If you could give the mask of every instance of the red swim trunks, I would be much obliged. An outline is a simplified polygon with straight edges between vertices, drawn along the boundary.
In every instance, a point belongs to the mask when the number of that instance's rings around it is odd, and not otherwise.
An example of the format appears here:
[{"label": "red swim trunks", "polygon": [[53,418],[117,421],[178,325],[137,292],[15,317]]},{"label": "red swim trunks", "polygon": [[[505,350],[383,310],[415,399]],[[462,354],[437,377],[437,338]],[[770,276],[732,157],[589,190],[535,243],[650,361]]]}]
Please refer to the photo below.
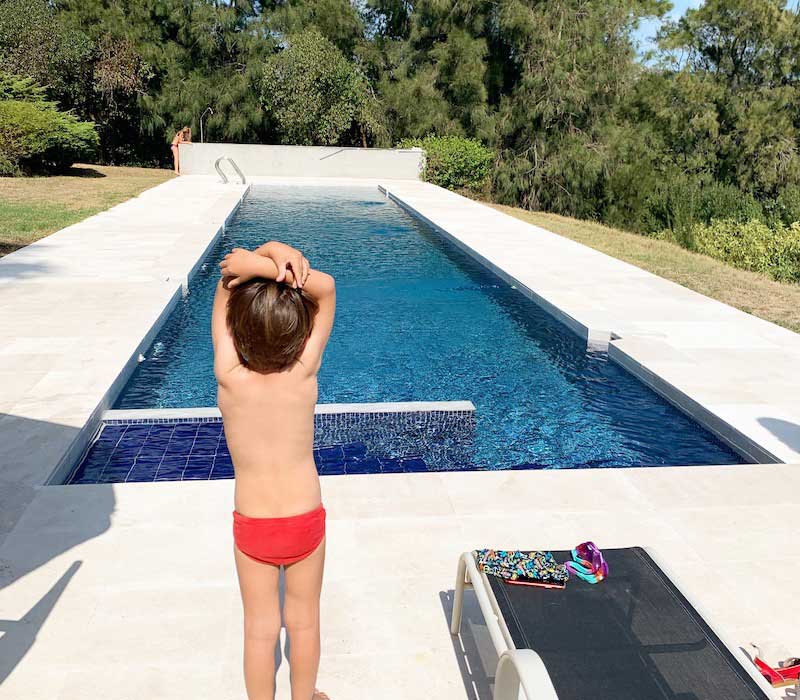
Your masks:
[{"label": "red swim trunks", "polygon": [[233,511],[233,530],[234,542],[239,550],[253,559],[278,566],[292,564],[305,558],[314,552],[324,538],[326,513],[325,508],[321,505],[309,512],[293,516],[277,518],[252,518]]}]

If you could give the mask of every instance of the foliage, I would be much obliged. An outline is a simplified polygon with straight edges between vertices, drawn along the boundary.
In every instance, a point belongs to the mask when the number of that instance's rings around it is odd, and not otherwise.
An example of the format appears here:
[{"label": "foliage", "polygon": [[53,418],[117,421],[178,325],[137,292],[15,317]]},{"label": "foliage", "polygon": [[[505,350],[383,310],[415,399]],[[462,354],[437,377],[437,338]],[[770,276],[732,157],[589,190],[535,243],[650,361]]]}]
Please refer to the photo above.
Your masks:
[{"label": "foliage", "polygon": [[421,138],[432,132],[441,135],[468,135],[486,140],[493,130],[490,91],[492,67],[500,58],[489,49],[493,37],[500,38],[493,24],[496,4],[485,0],[468,0],[456,3],[427,0],[412,3],[395,0],[379,0],[368,3],[368,16],[377,27],[376,50],[372,71],[387,112],[390,134],[393,141],[406,137]]},{"label": "foliage", "polygon": [[597,222],[574,219],[544,212],[536,212],[498,205],[494,206],[512,216],[549,230],[672,281],[687,288],[758,317],[800,333],[800,285],[779,283],[761,274],[739,269],[705,255],[699,255],[683,249],[672,242],[659,240],[614,228]]},{"label": "foliage", "polygon": [[766,219],[762,205],[751,194],[742,192],[734,186],[713,182],[705,182],[676,175],[655,185],[645,200],[645,213],[639,230],[645,233],[666,235],[691,248],[691,229],[696,223],[707,224],[716,219],[728,219],[735,222],[762,221]]},{"label": "foliage", "polygon": [[604,188],[614,155],[613,145],[629,140],[623,132],[635,131],[617,117],[639,74],[630,32],[641,18],[666,11],[666,3],[638,1],[586,2],[579,0],[555,0],[545,3],[509,3],[506,11],[500,13],[499,32],[508,45],[513,81],[512,89],[501,99],[498,110],[498,166],[494,181],[500,201],[517,202],[527,208],[542,208],[585,218],[598,217],[604,200]]},{"label": "foliage", "polygon": [[333,44],[345,55],[351,55],[364,34],[364,21],[355,5],[347,0],[278,0],[272,2],[262,3],[264,14],[271,30],[280,36],[286,37],[300,33],[312,27]]},{"label": "foliage", "polygon": [[800,282],[800,223],[796,222],[788,226],[780,224],[772,228],[757,220],[742,222],[725,219],[713,221],[709,224],[697,224],[692,227],[692,237],[695,250],[740,268],[768,274],[778,281]]},{"label": "foliage", "polygon": [[[50,27],[49,53],[63,51],[80,36],[85,46],[78,65],[82,68],[78,78],[70,78],[71,92],[63,91],[52,80],[46,83],[49,97],[98,124],[101,140],[100,158],[105,162],[166,162],[170,157],[168,143],[177,129],[187,124],[198,131],[199,115],[210,105],[215,113],[204,121],[205,130],[214,140],[257,141],[271,139],[259,101],[256,86],[259,61],[274,49],[276,41],[263,20],[260,6],[246,0],[223,4],[212,0],[140,0],[134,3],[109,3],[99,0],[0,0],[0,55],[3,51],[2,12],[12,17],[5,35],[11,43],[33,53],[39,40],[29,31],[24,8],[36,15],[35,24]],[[37,78],[34,64],[20,61],[19,72]],[[41,69],[45,75],[60,76],[61,70],[50,61]]]},{"label": "foliage", "polygon": [[368,137],[374,142],[382,140],[384,136],[381,120],[380,105],[364,75],[329,41],[313,27],[289,38],[288,47],[271,56],[264,62],[261,94],[264,107],[283,143],[307,145],[343,145],[355,143],[366,146]]},{"label": "foliage", "polygon": [[782,191],[776,198],[765,201],[764,206],[766,217],[772,224],[781,223],[788,225],[800,221],[800,186],[789,186]]},{"label": "foliage", "polygon": [[[215,112],[205,119],[206,135],[214,141],[348,144],[378,146],[409,140],[429,142],[429,176],[456,188],[466,186],[502,202],[602,221],[637,232],[674,238],[691,248],[693,232],[715,220],[759,221],[777,230],[800,219],[800,10],[780,0],[708,0],[662,28],[656,53],[643,63],[634,43],[635,29],[643,19],[665,16],[668,0],[347,0],[136,0],[0,0],[0,69],[27,76],[45,87],[47,99],[98,125],[102,162],[163,162],[170,157],[167,143],[176,129],[188,124],[197,134],[199,117],[209,105]],[[472,140],[468,148],[456,140],[428,141],[430,136]]]},{"label": "foliage", "polygon": [[44,90],[31,81],[0,73],[0,175],[13,175],[22,172],[50,172],[64,170],[75,161],[90,158],[97,147],[98,139],[93,123],[79,121],[73,114],[57,111],[55,104],[44,99]]},{"label": "foliage", "polygon": [[689,11],[676,23],[668,25],[662,34],[662,45],[670,57],[683,56],[683,63],[674,58],[658,82],[668,88],[668,95],[680,104],[672,118],[673,123],[665,132],[670,139],[680,139],[679,132],[688,125],[695,149],[692,168],[702,167],[718,181],[732,184],[763,197],[777,194],[781,189],[800,180],[800,156],[798,152],[798,52],[800,48],[800,24],[796,11],[783,8],[785,3],[779,0],[709,0],[698,9]]},{"label": "foliage", "polygon": [[484,193],[487,187],[495,154],[476,140],[453,136],[438,137],[431,135],[423,139],[405,139],[397,145],[401,148],[421,147],[426,153],[426,160],[424,177],[428,181],[445,188],[457,190],[466,189],[476,193]]},{"label": "foliage", "polygon": [[0,71],[29,77],[38,84],[47,87],[48,96],[66,108],[73,108],[85,102],[86,93],[91,87],[91,58],[94,46],[90,38],[78,28],[72,27],[53,8],[46,0],[0,0]]},{"label": "foliage", "polygon": [[32,79],[7,73],[0,71],[0,100],[45,101],[45,89],[35,83]]}]

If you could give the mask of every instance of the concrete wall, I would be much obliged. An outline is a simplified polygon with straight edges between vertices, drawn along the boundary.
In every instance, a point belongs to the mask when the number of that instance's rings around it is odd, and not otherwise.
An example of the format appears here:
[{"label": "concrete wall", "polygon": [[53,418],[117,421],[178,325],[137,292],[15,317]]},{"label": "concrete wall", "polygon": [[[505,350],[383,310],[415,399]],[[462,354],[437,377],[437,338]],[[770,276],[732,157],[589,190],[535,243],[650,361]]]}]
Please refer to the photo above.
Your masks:
[{"label": "concrete wall", "polygon": [[[330,177],[342,177],[396,179],[419,179],[423,164],[424,152],[420,149],[388,149],[232,144],[208,143],[193,143],[180,145],[181,173],[191,175],[215,175],[214,163],[219,156],[230,156],[246,176]],[[223,169],[234,182],[234,172],[229,164],[221,163]]]}]

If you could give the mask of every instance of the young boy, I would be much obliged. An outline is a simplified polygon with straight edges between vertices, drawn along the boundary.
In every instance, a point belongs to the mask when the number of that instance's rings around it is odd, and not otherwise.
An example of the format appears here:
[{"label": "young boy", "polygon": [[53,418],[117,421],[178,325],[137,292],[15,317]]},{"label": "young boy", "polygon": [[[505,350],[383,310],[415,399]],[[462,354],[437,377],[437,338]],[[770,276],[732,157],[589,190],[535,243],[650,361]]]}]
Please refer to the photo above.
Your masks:
[{"label": "young boy", "polygon": [[280,567],[285,566],[285,597],[283,614],[290,645],[291,700],[316,700],[327,697],[315,689],[320,652],[319,605],[325,550],[325,514],[312,450],[314,411],[317,395],[317,375],[333,323],[335,306],[335,284],[331,275],[311,269],[303,254],[287,245],[271,241],[253,252],[236,248],[220,263],[222,278],[217,287],[212,316],[212,330],[219,405],[235,472],[234,552],[244,609],[244,675],[249,700],[274,699],[274,653],[281,626],[278,585]]}]

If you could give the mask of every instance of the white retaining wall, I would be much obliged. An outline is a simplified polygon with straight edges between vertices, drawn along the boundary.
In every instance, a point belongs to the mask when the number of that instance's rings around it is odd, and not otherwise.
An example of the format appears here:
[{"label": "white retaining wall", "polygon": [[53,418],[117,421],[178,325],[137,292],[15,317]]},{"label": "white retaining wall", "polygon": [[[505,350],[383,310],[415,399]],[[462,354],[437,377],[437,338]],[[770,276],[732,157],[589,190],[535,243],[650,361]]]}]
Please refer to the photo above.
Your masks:
[{"label": "white retaining wall", "polygon": [[[180,144],[181,173],[187,175],[215,175],[214,162],[221,156],[228,156],[233,159],[246,176],[331,177],[377,178],[392,180],[399,179],[419,179],[423,167],[424,153],[421,149],[393,149],[263,145],[208,143]],[[221,166],[232,181],[237,181],[230,165],[223,162]]]}]

